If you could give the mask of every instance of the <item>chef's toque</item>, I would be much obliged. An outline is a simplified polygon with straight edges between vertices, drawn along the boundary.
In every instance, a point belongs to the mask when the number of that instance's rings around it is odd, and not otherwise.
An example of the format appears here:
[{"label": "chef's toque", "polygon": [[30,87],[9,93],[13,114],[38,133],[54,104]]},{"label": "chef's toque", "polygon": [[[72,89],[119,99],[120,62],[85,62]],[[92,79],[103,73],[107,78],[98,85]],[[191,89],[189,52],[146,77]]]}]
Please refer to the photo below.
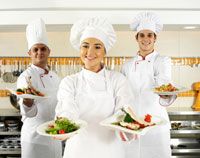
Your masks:
[{"label": "chef's toque", "polygon": [[95,38],[99,40],[104,44],[107,53],[109,50],[114,44],[116,40],[116,34],[112,26],[105,18],[99,17],[95,17],[93,18],[86,18],[78,21],[72,26],[70,36],[70,41],[72,45],[76,50],[80,50],[80,46],[82,41],[88,38]]},{"label": "chef's toque", "polygon": [[136,15],[136,16],[130,25],[131,30],[137,31],[138,32],[142,30],[150,30],[157,34],[163,29],[163,24],[162,24],[160,19],[155,13],[151,12],[143,12]]},{"label": "chef's toque", "polygon": [[28,49],[30,50],[33,45],[38,44],[46,44],[44,45],[48,46],[48,42],[46,30],[44,21],[40,18],[38,19],[37,19],[28,24],[26,28],[26,34],[28,45]]}]

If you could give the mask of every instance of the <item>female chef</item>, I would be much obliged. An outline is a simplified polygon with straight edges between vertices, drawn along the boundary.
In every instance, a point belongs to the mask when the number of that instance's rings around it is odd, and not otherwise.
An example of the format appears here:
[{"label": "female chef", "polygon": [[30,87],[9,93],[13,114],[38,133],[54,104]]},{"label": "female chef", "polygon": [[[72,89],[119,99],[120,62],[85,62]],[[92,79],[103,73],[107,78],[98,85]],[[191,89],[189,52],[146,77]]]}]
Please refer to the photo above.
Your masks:
[{"label": "female chef", "polygon": [[121,74],[117,72],[107,70],[102,63],[104,57],[115,42],[116,38],[116,35],[111,24],[108,23],[106,19],[100,18],[89,18],[87,19],[83,19],[75,23],[72,28],[71,31],[70,39],[72,46],[80,52],[80,57],[84,65],[84,66],[80,72],[70,76],[65,77],[61,82],[58,92],[58,103],[56,109],[56,116],[69,118],[74,120],[79,118],[88,122],[88,126],[78,134],[67,140],[64,154],[64,158],[125,158],[124,150],[120,141],[116,137],[114,132],[99,125],[100,122],[106,118],[112,115],[124,106],[129,105],[132,97],[126,78]]},{"label": "female chef", "polygon": [[28,53],[32,61],[32,65],[25,70],[19,77],[17,83],[17,88],[26,88],[31,81],[32,86],[49,97],[48,99],[35,100],[28,98],[20,100],[20,106],[22,117],[23,124],[21,132],[21,140],[22,152],[21,154],[22,158],[62,158],[62,149],[61,142],[56,140],[50,139],[46,137],[38,135],[36,132],[36,127],[41,124],[50,120],[53,120],[55,115],[55,109],[57,102],[56,94],[60,81],[59,77],[54,73],[48,70],[47,63],[48,58],[50,53],[50,50],[48,44],[46,32],[45,25],[42,19],[37,19],[29,24],[26,29],[26,33],[28,44],[28,49],[29,49]]},{"label": "female chef", "polygon": [[160,86],[171,82],[171,60],[169,57],[161,56],[154,48],[154,43],[156,42],[158,33],[162,30],[163,25],[161,23],[159,18],[156,14],[149,12],[142,12],[136,16],[133,22],[130,26],[132,30],[136,30],[137,32],[135,37],[139,47],[139,50],[134,58],[124,64],[122,68],[122,73],[127,77],[131,84],[132,90],[134,94],[135,98],[134,104],[134,108],[139,116],[142,116],[148,113],[155,116],[159,116],[163,118],[168,122],[166,125],[160,126],[151,130],[145,135],[134,141],[127,145],[127,158],[164,158],[168,158],[171,156],[170,141],[170,127],[168,115],[166,110],[164,106],[171,104],[175,100],[176,96],[168,96],[170,97],[156,95],[152,90],[156,86]]}]

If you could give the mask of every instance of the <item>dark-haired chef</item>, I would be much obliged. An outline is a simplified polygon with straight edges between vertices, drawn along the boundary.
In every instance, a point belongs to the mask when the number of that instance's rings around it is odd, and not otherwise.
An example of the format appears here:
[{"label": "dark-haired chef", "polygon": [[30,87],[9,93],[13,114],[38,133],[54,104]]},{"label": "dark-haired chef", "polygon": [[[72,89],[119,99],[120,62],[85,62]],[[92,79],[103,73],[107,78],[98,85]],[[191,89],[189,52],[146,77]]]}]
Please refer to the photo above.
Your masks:
[{"label": "dark-haired chef", "polygon": [[105,19],[96,17],[94,18],[90,18],[82,19],[75,23],[71,29],[70,40],[73,47],[80,53],[80,57],[84,65],[81,71],[75,74],[65,77],[61,82],[58,93],[58,102],[56,110],[56,116],[62,117],[66,117],[73,120],[80,119],[87,121],[87,127],[77,134],[67,140],[64,154],[64,158],[125,158],[125,153],[121,141],[117,139],[115,132],[100,125],[100,122],[116,113],[124,106],[130,105],[132,96],[131,90],[126,78],[121,73],[113,71],[107,70],[102,61],[105,56],[113,46],[116,40],[116,34],[111,24]]},{"label": "dark-haired chef", "polygon": [[49,97],[48,99],[38,99],[40,100],[30,98],[20,99],[20,106],[23,124],[21,132],[21,145],[22,149],[21,158],[61,158],[62,147],[60,141],[51,139],[37,134],[36,130],[37,126],[43,123],[54,119],[55,113],[55,109],[57,102],[56,96],[58,88],[60,81],[59,77],[53,72],[49,71],[47,64],[48,56],[49,58],[50,52],[44,20],[40,19],[36,19],[29,24],[26,29],[26,34],[28,45],[28,53],[31,59],[32,63],[19,77],[17,83],[17,88],[26,88],[31,85],[33,87],[37,90]]},{"label": "dark-haired chef", "polygon": [[171,156],[170,141],[170,129],[169,118],[165,106],[169,105],[175,100],[176,96],[160,96],[153,92],[153,88],[159,86],[163,84],[171,83],[171,59],[165,56],[161,56],[154,48],[154,45],[157,39],[158,33],[162,30],[163,26],[161,22],[159,17],[154,13],[150,12],[142,12],[137,15],[129,27],[136,32],[135,38],[138,44],[139,50],[134,58],[124,64],[122,68],[122,72],[128,79],[131,84],[132,90],[135,96],[135,100],[133,109],[135,110],[137,115],[142,116],[149,114],[153,116],[157,116],[163,118],[168,121],[166,125],[156,127],[148,132],[143,136],[141,136],[136,140],[126,145],[126,158],[168,158]]}]

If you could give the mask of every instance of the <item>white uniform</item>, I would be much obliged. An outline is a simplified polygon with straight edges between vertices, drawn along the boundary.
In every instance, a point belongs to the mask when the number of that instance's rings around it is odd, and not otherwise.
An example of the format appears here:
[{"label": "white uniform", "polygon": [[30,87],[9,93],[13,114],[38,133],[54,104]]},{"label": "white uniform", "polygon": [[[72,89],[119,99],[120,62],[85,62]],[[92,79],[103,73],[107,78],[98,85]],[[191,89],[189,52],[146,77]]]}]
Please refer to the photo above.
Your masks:
[{"label": "white uniform", "polygon": [[[141,56],[138,55],[128,62],[123,65],[122,69],[122,73],[129,79],[135,98],[134,105],[134,109],[139,116],[144,116],[145,114],[149,114],[162,117],[168,121],[168,124],[164,126],[155,128],[149,131],[146,135],[142,136],[137,140],[133,141],[129,144],[126,145],[127,153],[126,158],[169,158],[171,154],[170,143],[170,129],[169,118],[165,107],[161,106],[158,102],[162,102],[166,104],[161,98],[159,101],[159,96],[152,91],[153,87],[158,86],[171,82],[171,61],[169,57],[160,56],[157,52],[153,52],[147,56],[144,61]],[[171,102],[174,98],[168,101]]]},{"label": "white uniform", "polygon": [[126,105],[129,105],[132,97],[131,94],[131,89],[129,89],[126,78],[120,73],[103,69],[97,73],[83,69],[82,71],[76,74],[67,77],[62,80],[59,88],[58,95],[58,104],[56,110],[56,115],[66,117],[73,119],[80,119],[84,120],[88,122],[88,126],[82,131],[78,134],[66,141],[66,145],[65,149],[64,158],[125,158],[124,151],[121,141],[117,139],[114,132],[99,125],[100,122],[106,118],[112,115],[122,107]]},{"label": "white uniform", "polygon": [[18,79],[17,84],[17,88],[26,88],[27,86],[26,78],[31,77],[32,86],[38,90],[46,95],[50,96],[50,98],[42,100],[35,100],[33,107],[26,107],[22,102],[22,98],[20,101],[20,105],[22,117],[23,124],[21,132],[22,157],[23,158],[61,158],[62,154],[62,149],[61,142],[42,136],[38,135],[36,131],[37,126],[47,121],[54,119],[55,113],[55,109],[57,102],[56,94],[57,92],[60,80],[56,74],[50,71],[48,74],[44,74],[44,70],[34,65],[32,65],[22,73]]}]

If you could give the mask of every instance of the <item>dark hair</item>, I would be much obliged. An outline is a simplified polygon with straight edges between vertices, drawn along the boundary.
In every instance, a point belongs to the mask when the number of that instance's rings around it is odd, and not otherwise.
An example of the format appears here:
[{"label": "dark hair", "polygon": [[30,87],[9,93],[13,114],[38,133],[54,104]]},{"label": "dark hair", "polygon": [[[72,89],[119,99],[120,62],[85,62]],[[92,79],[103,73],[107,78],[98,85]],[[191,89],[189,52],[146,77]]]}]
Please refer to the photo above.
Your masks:
[{"label": "dark hair", "polygon": [[[135,36],[136,39],[138,39],[138,34],[139,34],[138,32]],[[157,36],[154,32],[154,38],[157,38]]]}]

